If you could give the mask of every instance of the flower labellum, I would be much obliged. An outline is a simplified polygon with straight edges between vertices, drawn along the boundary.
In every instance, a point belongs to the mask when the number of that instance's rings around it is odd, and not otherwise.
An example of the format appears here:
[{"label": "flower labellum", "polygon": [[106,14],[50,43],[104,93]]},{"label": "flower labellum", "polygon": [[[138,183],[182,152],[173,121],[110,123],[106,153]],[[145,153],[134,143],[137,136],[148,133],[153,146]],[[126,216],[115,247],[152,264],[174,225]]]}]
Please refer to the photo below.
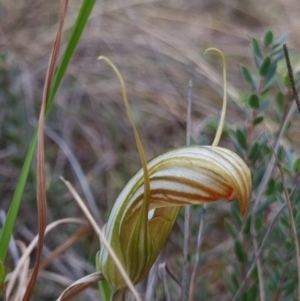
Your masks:
[{"label": "flower labellum", "polygon": [[[221,118],[215,139],[212,146],[187,146],[168,151],[154,158],[147,163],[142,145],[133,121],[127,98],[124,82],[117,68],[105,57],[98,58],[104,60],[115,70],[121,84],[123,97],[129,119],[132,125],[142,164],[142,168],[135,174],[123,189],[117,199],[111,211],[105,230],[105,235],[134,285],[138,283],[146,276],[164,245],[171,231],[181,207],[186,205],[210,203],[222,199],[230,201],[237,199],[239,203],[242,218],[246,212],[252,187],[250,170],[242,159],[235,153],[227,149],[217,146],[220,138],[224,122],[226,106],[226,74],[224,70],[224,98]],[[102,247],[98,258],[101,271],[106,279],[114,290],[112,300],[125,300],[126,284],[115,263],[106,249]],[[224,54],[212,47],[210,50],[216,51],[222,55],[225,70],[226,69]]]}]

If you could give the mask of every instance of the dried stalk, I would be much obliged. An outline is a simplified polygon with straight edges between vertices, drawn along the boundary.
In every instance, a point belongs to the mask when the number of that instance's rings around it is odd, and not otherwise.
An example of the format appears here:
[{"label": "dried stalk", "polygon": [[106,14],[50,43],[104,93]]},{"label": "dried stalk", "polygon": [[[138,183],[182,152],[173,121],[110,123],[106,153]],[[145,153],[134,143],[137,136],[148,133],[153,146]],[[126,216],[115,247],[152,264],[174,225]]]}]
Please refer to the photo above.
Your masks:
[{"label": "dried stalk", "polygon": [[[181,291],[181,299],[182,301],[186,301],[188,299],[187,292],[187,273],[188,265],[187,261],[188,253],[189,229],[190,219],[190,206],[185,206],[185,212],[184,231],[184,235],[183,256],[182,278]],[[190,146],[191,126],[191,117],[192,95],[192,82],[190,79],[188,87],[187,109],[187,118],[186,139],[186,144]]]}]

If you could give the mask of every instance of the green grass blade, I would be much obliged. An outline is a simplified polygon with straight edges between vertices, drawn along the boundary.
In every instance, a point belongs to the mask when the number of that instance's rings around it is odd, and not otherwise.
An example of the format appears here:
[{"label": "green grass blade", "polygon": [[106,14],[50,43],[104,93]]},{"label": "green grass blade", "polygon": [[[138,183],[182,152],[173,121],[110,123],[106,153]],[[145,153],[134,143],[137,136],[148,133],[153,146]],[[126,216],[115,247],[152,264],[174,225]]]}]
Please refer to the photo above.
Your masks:
[{"label": "green grass blade", "polygon": [[[37,143],[37,130],[36,130],[33,137],[24,163],[21,172],[12,201],[7,216],[5,223],[1,232],[0,241],[0,262],[4,262],[6,257],[7,252],[10,239],[13,229],[19,208],[24,189],[27,179],[31,164],[35,151]],[[46,115],[49,113],[54,99],[61,82],[71,58],[77,45],[79,40],[96,0],[84,0],[69,40],[61,61],[53,81],[47,102]]]},{"label": "green grass blade", "polygon": [[4,225],[2,229],[0,240],[0,261],[4,263],[6,256],[10,239],[13,229],[18,211],[21,200],[28,175],[30,168],[32,159],[34,155],[37,142],[37,130],[36,130],[33,137],[24,163],[21,172],[17,185],[16,189],[13,196],[12,202],[8,211]]},{"label": "green grass blade", "polygon": [[61,63],[57,71],[52,84],[47,103],[46,111],[46,115],[48,114],[52,105],[53,101],[66,70],[72,56],[87,22],[88,18],[90,15],[96,1],[97,0],[85,0],[82,6],[70,37],[65,51],[63,55]]}]

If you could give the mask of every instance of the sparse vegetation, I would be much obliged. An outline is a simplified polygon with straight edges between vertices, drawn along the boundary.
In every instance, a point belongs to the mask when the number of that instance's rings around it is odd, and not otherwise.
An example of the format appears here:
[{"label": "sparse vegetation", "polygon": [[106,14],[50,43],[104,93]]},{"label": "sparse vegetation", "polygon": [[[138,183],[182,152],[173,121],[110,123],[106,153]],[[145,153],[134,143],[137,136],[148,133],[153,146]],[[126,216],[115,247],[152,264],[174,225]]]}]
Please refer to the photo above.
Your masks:
[{"label": "sparse vegetation", "polygon": [[[32,69],[18,64],[13,50],[4,52],[0,55],[0,101],[3,108],[1,115],[0,157],[2,161],[0,179],[2,186],[0,248],[0,287],[3,297],[9,295],[8,300],[21,300],[24,289],[29,287],[24,300],[56,300],[61,292],[73,282],[84,277],[81,284],[70,288],[64,300],[72,296],[74,300],[109,300],[111,294],[108,282],[101,282],[100,294],[95,288],[102,275],[96,272],[94,260],[99,246],[98,237],[88,227],[86,219],[73,199],[60,179],[60,175],[72,183],[87,205],[97,223],[93,228],[98,232],[107,220],[117,195],[140,165],[129,123],[120,102],[120,88],[105,65],[96,63],[97,55],[104,54],[112,58],[116,45],[123,54],[114,60],[128,83],[132,113],[148,159],[168,149],[184,145],[185,112],[183,99],[187,98],[188,80],[193,79],[192,97],[193,101],[191,144],[210,145],[217,130],[220,92],[223,76],[207,62],[219,64],[213,53],[204,58],[196,44],[191,50],[167,35],[168,30],[155,32],[134,14],[131,5],[125,3],[122,8],[102,7],[104,19],[110,16],[128,25],[122,27],[124,34],[133,24],[132,33],[141,54],[148,48],[147,61],[142,56],[136,61],[129,55],[134,47],[120,49],[118,40],[112,42],[105,33],[97,32],[97,39],[102,33],[103,46],[88,57],[84,68],[69,64],[72,56],[80,63],[81,53],[93,48],[88,44],[75,49],[96,2],[85,0],[81,8],[55,73],[56,57],[60,48],[59,38],[63,27],[60,27],[49,66],[50,73],[45,84],[43,101],[47,118],[44,144],[43,139],[43,108],[39,120],[39,131],[33,132],[37,124],[36,114],[40,109],[42,94],[40,90],[41,82],[33,85]],[[245,216],[241,221],[238,202],[214,204],[205,210],[200,206],[191,206],[189,249],[187,264],[187,293],[189,288],[197,243],[199,247],[199,263],[193,283],[194,291],[189,300],[280,300],[287,301],[299,300],[300,289],[298,279],[300,265],[295,242],[299,232],[300,164],[297,133],[299,116],[282,46],[289,38],[288,34],[278,35],[276,30],[266,30],[263,36],[248,35],[247,47],[251,50],[253,61],[234,50],[233,54],[225,47],[224,52],[229,61],[228,93],[231,103],[223,130],[221,145],[236,152],[248,165],[252,174],[253,190],[250,204]],[[180,212],[166,247],[144,285],[137,290],[141,300],[178,300],[181,279],[184,213]],[[182,22],[180,14],[160,5],[140,4],[139,12],[146,18],[157,18],[171,23]],[[36,254],[30,256],[25,250],[38,231],[41,238],[45,226],[56,227],[56,222],[62,224],[59,231],[55,229],[48,234]],[[300,89],[299,53],[290,51],[296,89]],[[26,284],[34,263],[42,268],[37,283]],[[147,33],[166,43],[155,49]],[[135,70],[139,63],[144,74],[140,79]],[[172,75],[174,70],[182,70],[180,81]],[[41,214],[46,203],[45,191],[47,191],[48,214]],[[199,110],[199,98],[208,99]],[[62,0],[61,26],[65,18]],[[0,14],[4,13],[6,6],[0,3]],[[197,89],[197,81],[203,82],[201,89]],[[37,160],[33,160],[37,143]],[[93,284],[95,289],[82,289]],[[208,46],[219,46],[210,42]],[[240,71],[235,67],[240,63]]]}]

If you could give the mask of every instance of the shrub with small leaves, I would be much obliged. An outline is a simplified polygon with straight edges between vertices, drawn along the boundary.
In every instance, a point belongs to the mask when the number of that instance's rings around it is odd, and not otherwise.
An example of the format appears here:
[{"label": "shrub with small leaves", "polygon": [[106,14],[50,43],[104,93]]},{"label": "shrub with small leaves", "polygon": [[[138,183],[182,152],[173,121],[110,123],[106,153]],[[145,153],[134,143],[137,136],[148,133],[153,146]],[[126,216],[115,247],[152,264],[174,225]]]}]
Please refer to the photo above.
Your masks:
[{"label": "shrub with small leaves", "polygon": [[[293,206],[293,214],[296,226],[300,224],[299,209],[299,189],[297,190],[300,172],[300,160],[292,147],[282,141],[288,137],[294,115],[299,118],[298,112],[293,101],[290,78],[286,67],[283,49],[282,45],[288,37],[287,33],[276,40],[271,30],[265,34],[262,42],[254,37],[249,37],[254,59],[255,69],[242,65],[241,72],[249,87],[246,105],[249,113],[245,126],[230,129],[230,136],[238,154],[244,158],[252,171],[253,189],[252,207],[248,212],[248,216],[242,221],[226,221],[226,228],[234,243],[233,249],[236,260],[229,274],[225,277],[228,287],[235,300],[261,300],[260,296],[264,296],[265,300],[295,300],[298,291],[296,254],[295,245],[291,233],[291,220],[285,205],[284,186],[287,187]],[[283,180],[276,165],[276,160],[272,159],[274,149],[284,172]],[[270,131],[265,125],[272,120],[278,126],[274,131]],[[298,74],[295,75],[296,87],[300,83]],[[232,211],[238,211],[236,205],[232,203]],[[258,261],[254,262],[256,256],[258,256]],[[300,234],[299,226],[296,233]]]}]

